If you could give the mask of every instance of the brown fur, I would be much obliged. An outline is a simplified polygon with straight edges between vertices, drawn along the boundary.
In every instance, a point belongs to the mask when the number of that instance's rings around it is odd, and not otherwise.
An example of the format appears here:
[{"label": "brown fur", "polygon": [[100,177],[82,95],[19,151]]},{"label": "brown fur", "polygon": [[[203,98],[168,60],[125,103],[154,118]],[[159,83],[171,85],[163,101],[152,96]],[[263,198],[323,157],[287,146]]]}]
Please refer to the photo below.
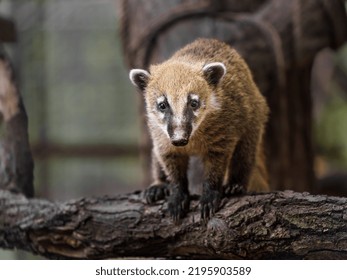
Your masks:
[{"label": "brown fur", "polygon": [[[189,207],[187,170],[190,156],[198,156],[203,160],[204,169],[203,190],[201,200],[202,218],[208,218],[217,210],[222,193],[231,194],[242,191],[242,188],[259,191],[267,191],[269,188],[262,143],[265,125],[268,115],[268,109],[265,99],[260,93],[253,80],[249,69],[244,61],[235,50],[225,43],[210,39],[199,39],[178,51],[168,60],[158,65],[151,66],[149,75],[144,82],[144,87],[148,118],[148,124],[153,142],[153,164],[154,182],[149,194],[149,201],[155,200],[163,196],[158,187],[170,184],[169,210],[172,216],[176,219],[183,216]],[[163,95],[167,96],[173,111],[182,112],[186,103],[188,93],[195,93],[199,96],[201,104],[198,114],[194,119],[195,130],[191,134],[188,144],[178,147],[173,145],[163,127],[165,120],[158,117],[156,106],[158,98]],[[226,73],[216,85],[209,81],[202,69],[206,64],[222,61],[226,68]]]}]

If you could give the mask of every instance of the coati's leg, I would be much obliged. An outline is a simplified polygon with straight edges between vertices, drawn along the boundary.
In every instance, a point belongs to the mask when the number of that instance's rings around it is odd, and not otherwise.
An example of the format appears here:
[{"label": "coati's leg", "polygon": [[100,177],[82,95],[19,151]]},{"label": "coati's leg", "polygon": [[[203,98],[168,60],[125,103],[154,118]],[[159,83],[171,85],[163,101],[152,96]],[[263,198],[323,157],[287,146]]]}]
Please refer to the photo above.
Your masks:
[{"label": "coati's leg", "polygon": [[223,192],[223,188],[222,186],[225,173],[227,168],[228,160],[231,156],[226,155],[224,151],[213,152],[211,151],[203,158],[204,166],[204,173],[205,173],[202,193],[200,201],[201,211],[201,217],[204,221],[208,219],[218,210],[222,196]]},{"label": "coati's leg", "polygon": [[176,222],[185,215],[189,209],[189,199],[188,182],[187,173],[189,158],[188,156],[173,154],[167,154],[163,156],[163,161],[165,164],[164,168],[170,182],[170,195],[168,199],[168,209],[171,216]]},{"label": "coati's leg", "polygon": [[239,141],[236,146],[233,153],[229,167],[229,176],[227,184],[225,187],[224,194],[227,196],[246,192],[250,179],[253,169],[256,165],[256,155],[261,135],[258,130],[253,130],[252,132],[246,133],[244,135]]},{"label": "coati's leg", "polygon": [[159,162],[157,157],[153,151],[152,154],[152,170],[153,182],[149,187],[149,188],[145,190],[145,197],[146,201],[150,204],[155,202],[159,200],[165,199],[169,194],[168,184],[167,177],[162,167]]}]

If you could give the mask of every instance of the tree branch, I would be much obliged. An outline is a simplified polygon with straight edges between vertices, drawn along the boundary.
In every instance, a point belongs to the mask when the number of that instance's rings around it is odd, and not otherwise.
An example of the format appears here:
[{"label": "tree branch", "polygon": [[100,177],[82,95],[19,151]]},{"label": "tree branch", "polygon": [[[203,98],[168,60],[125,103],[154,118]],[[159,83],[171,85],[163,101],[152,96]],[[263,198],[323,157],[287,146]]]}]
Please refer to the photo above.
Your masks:
[{"label": "tree branch", "polygon": [[33,180],[33,171],[34,165],[30,149],[28,131],[28,119],[18,87],[15,81],[13,68],[1,45],[0,46],[0,131],[0,188],[23,193],[28,197],[32,197],[34,193]]},{"label": "tree branch", "polygon": [[176,226],[166,214],[167,204],[162,202],[155,205],[146,205],[142,200],[140,193],[99,198],[85,198],[64,203],[58,203],[40,199],[28,199],[23,196],[0,190],[0,247],[23,249],[50,258],[98,259],[123,257],[198,258],[259,259],[347,259],[347,198],[310,195],[306,193],[295,193],[290,191],[242,196],[223,201],[224,207],[205,225],[200,220],[197,200],[191,202],[191,212]]}]

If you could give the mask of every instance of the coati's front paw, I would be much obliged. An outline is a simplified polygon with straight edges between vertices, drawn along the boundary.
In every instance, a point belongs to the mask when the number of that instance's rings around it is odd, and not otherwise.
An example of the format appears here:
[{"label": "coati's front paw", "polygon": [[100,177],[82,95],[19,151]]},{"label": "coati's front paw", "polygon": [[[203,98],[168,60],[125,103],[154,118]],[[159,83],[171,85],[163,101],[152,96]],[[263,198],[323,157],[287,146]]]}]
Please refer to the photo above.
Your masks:
[{"label": "coati's front paw", "polygon": [[224,195],[225,197],[229,197],[234,195],[243,194],[247,191],[246,190],[244,186],[239,184],[232,184],[224,186]]},{"label": "coati's front paw", "polygon": [[183,218],[188,211],[190,202],[189,198],[189,194],[176,189],[172,191],[172,193],[168,199],[168,210],[171,216],[176,223],[180,218]]},{"label": "coati's front paw", "polygon": [[168,185],[164,183],[160,184],[151,185],[148,189],[145,190],[144,195],[145,198],[147,203],[150,204],[151,204],[159,200],[162,200],[166,198],[169,194],[169,192]]},{"label": "coati's front paw", "polygon": [[204,191],[202,195],[200,200],[201,214],[201,219],[205,221],[212,217],[214,213],[218,211],[220,204],[221,196],[219,191],[209,189]]}]

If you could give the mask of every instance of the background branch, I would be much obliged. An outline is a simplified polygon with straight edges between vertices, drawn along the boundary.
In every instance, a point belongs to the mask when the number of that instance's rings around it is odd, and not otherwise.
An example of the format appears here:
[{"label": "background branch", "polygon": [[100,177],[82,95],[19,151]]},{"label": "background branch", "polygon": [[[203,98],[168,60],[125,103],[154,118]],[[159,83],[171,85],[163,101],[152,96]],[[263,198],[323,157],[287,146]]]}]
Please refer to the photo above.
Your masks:
[{"label": "background branch", "polygon": [[34,165],[29,143],[28,128],[28,119],[18,87],[15,80],[13,68],[11,62],[0,44],[0,126],[1,130],[0,141],[0,188],[23,193],[28,197],[32,197],[34,193],[33,180],[33,173]]}]

